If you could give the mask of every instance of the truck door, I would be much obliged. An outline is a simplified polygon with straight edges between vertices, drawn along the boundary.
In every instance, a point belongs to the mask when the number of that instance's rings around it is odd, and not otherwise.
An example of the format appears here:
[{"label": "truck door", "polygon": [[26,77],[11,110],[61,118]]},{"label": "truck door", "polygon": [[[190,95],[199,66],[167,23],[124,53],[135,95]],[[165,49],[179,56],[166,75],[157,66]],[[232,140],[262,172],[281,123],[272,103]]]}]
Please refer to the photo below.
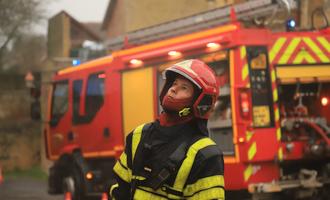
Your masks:
[{"label": "truck door", "polygon": [[69,110],[69,80],[64,80],[62,81],[58,81],[53,84],[53,88],[52,93],[49,113],[50,113],[49,127],[49,131],[47,133],[47,138],[48,154],[52,160],[54,157],[59,155],[62,147],[67,143],[66,139],[66,135],[67,135],[71,125],[71,113]]},{"label": "truck door", "polygon": [[72,110],[73,114],[72,119],[72,137],[70,138],[72,143],[78,143],[84,154],[88,157],[93,157],[98,155],[101,147],[104,142],[102,141],[109,139],[109,127],[106,127],[105,123],[106,121],[106,113],[105,109],[101,109],[104,107],[105,97],[104,82],[105,84],[105,73],[102,71],[98,72],[93,72],[87,75],[87,77],[85,78],[73,80],[72,86],[73,96],[72,94],[73,103]]}]

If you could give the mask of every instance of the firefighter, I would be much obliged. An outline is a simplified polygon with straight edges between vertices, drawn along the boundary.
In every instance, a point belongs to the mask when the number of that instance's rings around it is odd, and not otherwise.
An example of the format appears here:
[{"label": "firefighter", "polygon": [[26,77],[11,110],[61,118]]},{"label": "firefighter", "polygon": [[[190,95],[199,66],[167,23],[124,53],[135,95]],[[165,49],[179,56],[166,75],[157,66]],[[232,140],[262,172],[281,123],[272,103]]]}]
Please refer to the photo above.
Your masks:
[{"label": "firefighter", "polygon": [[163,111],[155,122],[140,125],[127,136],[125,150],[120,157],[113,169],[116,179],[116,184],[112,185],[110,191],[110,196],[114,199],[120,200],[131,199],[143,200],[152,199],[196,199],[200,200],[207,199],[224,199],[224,167],[223,156],[217,145],[209,138],[206,123],[209,115],[212,110],[218,94],[218,90],[214,73],[206,64],[201,61],[196,59],[182,61],[173,65],[165,70],[163,74],[166,80],[160,95],[160,101]]}]

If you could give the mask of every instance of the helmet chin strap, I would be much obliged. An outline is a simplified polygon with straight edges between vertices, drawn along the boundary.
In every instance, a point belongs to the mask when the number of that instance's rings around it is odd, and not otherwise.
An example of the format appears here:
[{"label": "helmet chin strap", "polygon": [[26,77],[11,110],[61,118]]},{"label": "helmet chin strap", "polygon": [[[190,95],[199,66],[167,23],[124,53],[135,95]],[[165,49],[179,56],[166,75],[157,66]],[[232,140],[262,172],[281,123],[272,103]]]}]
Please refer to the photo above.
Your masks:
[{"label": "helmet chin strap", "polygon": [[191,114],[192,112],[192,108],[190,107],[186,107],[178,111],[174,110],[168,109],[163,106],[163,108],[164,112],[168,114],[173,116],[177,116],[181,118],[181,117],[185,117]]},{"label": "helmet chin strap", "polygon": [[192,114],[191,109],[190,107],[186,107],[178,111],[171,110],[164,108],[164,112],[159,116],[160,124],[163,126],[168,126],[180,124],[185,123],[193,119],[194,118]]},{"label": "helmet chin strap", "polygon": [[187,108],[184,108],[178,112],[179,116],[182,117],[188,116],[191,112],[191,108],[189,107],[185,107]]}]

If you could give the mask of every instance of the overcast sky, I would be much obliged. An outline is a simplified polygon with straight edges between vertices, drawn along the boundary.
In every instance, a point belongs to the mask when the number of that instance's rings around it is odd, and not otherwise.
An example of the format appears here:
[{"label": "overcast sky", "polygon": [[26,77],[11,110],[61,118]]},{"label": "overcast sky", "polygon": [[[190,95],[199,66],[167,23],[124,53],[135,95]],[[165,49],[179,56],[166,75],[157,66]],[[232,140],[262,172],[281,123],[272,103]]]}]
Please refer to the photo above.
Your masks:
[{"label": "overcast sky", "polygon": [[95,22],[102,21],[106,10],[108,5],[109,0],[54,0],[47,8],[50,17],[56,14],[62,10],[66,11],[76,19],[79,21],[86,22]]},{"label": "overcast sky", "polygon": [[[81,22],[102,22],[103,18],[109,2],[111,0],[52,0],[46,7],[47,13],[46,11],[46,16],[49,18],[55,15],[59,12],[63,10],[64,10],[72,16],[77,20]],[[47,21],[41,25],[37,27],[37,32],[46,33],[47,31]]]}]

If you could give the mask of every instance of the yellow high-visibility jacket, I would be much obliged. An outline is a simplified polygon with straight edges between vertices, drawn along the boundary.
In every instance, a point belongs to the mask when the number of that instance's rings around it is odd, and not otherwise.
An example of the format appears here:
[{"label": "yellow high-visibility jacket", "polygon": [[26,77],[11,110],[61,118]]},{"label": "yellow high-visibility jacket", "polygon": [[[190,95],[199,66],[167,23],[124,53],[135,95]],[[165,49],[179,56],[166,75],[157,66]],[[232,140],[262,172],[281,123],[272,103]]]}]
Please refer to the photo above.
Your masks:
[{"label": "yellow high-visibility jacket", "polygon": [[[200,129],[191,128],[191,124],[178,125],[170,130],[165,130],[165,134],[153,129],[153,133],[157,141],[153,148],[147,153],[143,151],[146,147],[145,136],[149,132],[150,124],[144,124],[139,126],[127,136],[125,150],[120,157],[113,169],[117,183],[111,186],[110,193],[111,199],[122,200],[128,199],[141,200],[185,199],[194,200],[198,200],[225,199],[224,178],[224,167],[223,156],[217,145],[208,136],[201,134],[195,132]],[[188,138],[189,143],[185,149],[186,150],[182,159],[176,167],[174,171],[170,171],[170,176],[155,189],[150,177],[160,177],[165,176],[164,173],[155,173],[163,168],[161,166],[166,162],[173,151]],[[159,122],[155,121],[152,126],[160,127]],[[187,137],[182,137],[185,139],[181,139],[180,134],[186,134]],[[165,135],[169,133],[172,134],[169,138]]]}]

